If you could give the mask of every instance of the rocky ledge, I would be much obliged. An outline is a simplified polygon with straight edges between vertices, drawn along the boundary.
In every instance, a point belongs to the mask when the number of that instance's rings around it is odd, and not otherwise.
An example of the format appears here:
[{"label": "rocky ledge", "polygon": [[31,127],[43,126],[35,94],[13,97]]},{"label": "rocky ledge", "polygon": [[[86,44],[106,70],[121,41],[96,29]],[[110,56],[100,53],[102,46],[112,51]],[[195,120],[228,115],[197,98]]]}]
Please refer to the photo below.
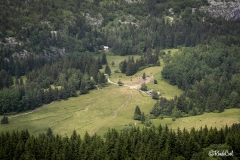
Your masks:
[{"label": "rocky ledge", "polygon": [[225,0],[222,2],[221,0],[221,2],[213,0],[208,0],[209,6],[204,6],[200,7],[200,10],[206,13],[208,13],[212,15],[212,16],[216,18],[218,17],[222,17],[226,20],[235,20],[240,18],[240,4],[238,0],[237,0],[230,2],[225,2]]}]

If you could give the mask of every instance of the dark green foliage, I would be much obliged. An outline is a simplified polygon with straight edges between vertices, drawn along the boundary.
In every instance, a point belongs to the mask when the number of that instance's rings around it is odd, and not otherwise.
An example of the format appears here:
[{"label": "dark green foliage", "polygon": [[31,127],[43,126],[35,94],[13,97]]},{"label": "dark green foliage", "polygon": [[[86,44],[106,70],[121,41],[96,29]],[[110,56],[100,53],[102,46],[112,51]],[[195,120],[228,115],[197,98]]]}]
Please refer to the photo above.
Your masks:
[{"label": "dark green foliage", "polygon": [[146,78],[146,76],[145,71],[142,76],[142,79],[145,80]]},{"label": "dark green foliage", "polygon": [[111,70],[109,66],[108,65],[107,63],[105,69],[104,73],[108,75],[109,76],[111,76]]},{"label": "dark green foliage", "polygon": [[[66,99],[69,97],[73,97],[77,96],[77,89],[83,94],[88,93],[88,91],[96,88],[96,84],[98,83],[102,85],[106,84],[106,79],[103,73],[100,73],[98,67],[95,66],[99,61],[92,56],[87,54],[79,54],[77,55],[70,55],[73,57],[61,58],[57,62],[53,62],[50,64],[46,64],[28,72],[26,76],[27,79],[26,84],[23,84],[22,76],[20,79],[19,86],[17,82],[16,85],[10,88],[5,88],[0,91],[0,114],[11,112],[18,112],[28,110],[30,109],[33,110],[43,104],[47,104],[53,101],[61,99]],[[62,86],[60,89],[50,87],[50,85]],[[6,74],[4,70],[0,71],[4,75]],[[88,77],[90,73],[92,77]]]},{"label": "dark green foliage", "polygon": [[154,80],[154,84],[158,84],[157,80],[155,78]]},{"label": "dark green foliage", "polygon": [[[208,159],[211,150],[213,154],[215,150],[220,152],[224,151],[233,152],[233,156],[225,157],[219,157],[226,159],[240,159],[240,151],[239,149],[240,143],[239,139],[240,135],[240,124],[234,124],[229,127],[227,126],[223,129],[218,130],[215,128],[200,128],[198,131],[193,128],[189,131],[185,129],[176,131],[163,126],[144,128],[141,130],[138,128],[128,128],[130,129],[119,132],[114,129],[110,129],[104,136],[103,138],[95,134],[91,136],[87,133],[81,138],[74,129],[74,131],[70,137],[51,134],[51,136],[42,133],[35,137],[30,135],[28,131],[17,131],[1,133],[0,138],[1,142],[0,146],[1,150],[0,159],[45,159],[50,157],[54,159],[116,159],[120,158],[125,159],[186,159]],[[215,156],[211,158],[219,158]]]},{"label": "dark green foliage", "polygon": [[139,88],[143,91],[147,91],[147,86],[145,82],[141,85],[141,88]]},{"label": "dark green foliage", "polygon": [[127,66],[127,62],[126,59],[120,63],[119,66],[119,67],[121,71],[121,73],[126,73]]},{"label": "dark green foliage", "polygon": [[[136,60],[136,63],[133,58],[134,57],[130,58],[129,56],[128,61],[124,60],[125,61],[120,62],[119,69],[120,67],[121,72],[126,74],[126,76],[130,76],[134,74],[138,71],[143,69],[149,66],[154,66],[159,65],[159,58],[158,54],[147,53],[143,56],[141,56],[141,58]],[[146,74],[145,77],[146,79]]]},{"label": "dark green foliage", "polygon": [[140,106],[136,106],[134,113],[134,120],[141,120],[141,111],[139,107]]},{"label": "dark green foliage", "polygon": [[101,62],[102,66],[103,65],[107,64],[106,54],[104,52],[102,55]]},{"label": "dark green foliage", "polygon": [[52,129],[49,127],[47,130],[46,136],[47,135],[48,137],[52,137],[53,135]]},{"label": "dark green foliage", "polygon": [[142,124],[144,124],[146,119],[144,112],[142,112],[141,115],[141,119],[140,120]]},{"label": "dark green foliage", "polygon": [[152,98],[153,99],[157,100],[159,97],[158,92],[153,90],[151,94]]},{"label": "dark green foliage", "polygon": [[119,78],[118,84],[119,86],[123,86],[124,84],[124,82],[123,84]]},{"label": "dark green foliage", "polygon": [[[173,57],[169,57],[169,61],[163,69],[162,72],[162,76],[169,81],[169,83],[176,85],[185,91],[184,94],[174,99],[174,105],[177,109],[186,114],[193,115],[198,115],[203,113],[204,111],[209,112],[223,112],[225,108],[239,108],[239,90],[237,89],[240,83],[239,72],[239,67],[235,64],[238,64],[240,60],[240,55],[238,47],[235,46],[229,47],[221,43],[217,43],[214,39],[209,46],[202,45],[192,48],[181,48],[182,54],[175,53]],[[170,107],[172,103],[163,103],[164,106],[159,105],[169,113],[175,107]],[[157,111],[152,114],[156,113],[160,114],[161,113]]]},{"label": "dark green foliage", "polygon": [[1,124],[8,124],[9,123],[8,118],[7,116],[4,116],[1,121]]}]

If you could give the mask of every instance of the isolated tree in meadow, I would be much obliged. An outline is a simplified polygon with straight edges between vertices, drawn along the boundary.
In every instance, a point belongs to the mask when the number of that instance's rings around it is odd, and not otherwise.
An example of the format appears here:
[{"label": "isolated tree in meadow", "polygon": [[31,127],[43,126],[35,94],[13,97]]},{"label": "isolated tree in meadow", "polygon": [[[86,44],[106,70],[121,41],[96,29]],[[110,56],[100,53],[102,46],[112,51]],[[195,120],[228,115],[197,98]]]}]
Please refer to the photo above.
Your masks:
[{"label": "isolated tree in meadow", "polygon": [[151,93],[152,97],[152,99],[156,99],[156,101],[159,97],[158,93],[156,91],[152,91],[152,95]]},{"label": "isolated tree in meadow", "polygon": [[146,78],[146,76],[145,71],[142,76],[142,79],[145,80]]},{"label": "isolated tree in meadow", "polygon": [[158,83],[156,79],[154,79],[154,84],[157,84]]},{"label": "isolated tree in meadow", "polygon": [[147,91],[147,86],[145,82],[141,85],[141,88],[139,88],[143,91]]},{"label": "isolated tree in meadow", "polygon": [[136,106],[134,113],[134,120],[140,120],[141,118],[141,111],[139,107],[140,106]]},{"label": "isolated tree in meadow", "polygon": [[122,84],[121,79],[119,79],[118,84],[119,86],[123,86],[123,82]]},{"label": "isolated tree in meadow", "polygon": [[106,75],[107,73],[109,77],[111,74],[111,70],[109,66],[107,65],[109,64],[106,64],[105,71]]}]

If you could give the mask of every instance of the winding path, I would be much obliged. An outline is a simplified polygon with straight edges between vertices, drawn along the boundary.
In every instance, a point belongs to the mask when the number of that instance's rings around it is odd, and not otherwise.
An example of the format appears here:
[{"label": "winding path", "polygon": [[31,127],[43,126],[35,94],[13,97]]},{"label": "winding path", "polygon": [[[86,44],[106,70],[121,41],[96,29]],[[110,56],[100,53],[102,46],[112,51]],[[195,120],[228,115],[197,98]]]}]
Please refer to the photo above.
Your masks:
[{"label": "winding path", "polygon": [[[138,85],[122,85],[128,87],[131,89],[137,89],[141,87],[141,84],[136,84]],[[151,77],[150,77],[146,80],[145,80],[141,82],[149,83],[151,80],[152,79],[154,78],[154,74],[152,74]],[[118,83],[113,82],[109,79],[108,75],[106,75],[108,82],[115,85],[118,85]]]},{"label": "winding path", "polygon": [[[90,132],[91,136],[92,135],[97,132],[97,131],[108,123],[112,120],[115,119],[120,109],[122,108],[131,100],[132,96],[130,96],[118,109],[114,111],[114,115],[110,117],[104,121],[103,122],[102,124],[98,125],[98,126],[93,128]],[[122,85],[128,87],[131,89],[135,89],[139,90],[137,89],[142,85]],[[115,85],[118,85],[118,83],[112,82],[107,75],[106,75],[108,82]],[[147,83],[150,82],[153,77],[153,73],[152,76],[147,80],[143,82]],[[136,121],[135,124],[136,126]]]}]

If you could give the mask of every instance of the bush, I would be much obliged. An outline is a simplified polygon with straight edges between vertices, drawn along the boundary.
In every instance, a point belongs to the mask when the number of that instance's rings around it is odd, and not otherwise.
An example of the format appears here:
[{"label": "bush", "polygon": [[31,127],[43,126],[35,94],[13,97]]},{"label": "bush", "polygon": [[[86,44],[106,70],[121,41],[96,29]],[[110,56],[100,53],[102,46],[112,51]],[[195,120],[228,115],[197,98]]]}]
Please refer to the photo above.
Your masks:
[{"label": "bush", "polygon": [[152,91],[152,99],[156,99],[156,101],[159,97],[158,93],[156,91]]},{"label": "bush", "polygon": [[157,80],[155,78],[154,80],[154,84],[158,84]]},{"label": "bush", "polygon": [[172,121],[176,121],[176,118],[174,117],[173,116]]},{"label": "bush", "polygon": [[120,71],[119,70],[115,70],[114,73],[120,73]]},{"label": "bush", "polygon": [[145,123],[145,126],[150,127],[152,123],[150,120],[146,120],[148,121],[145,121],[144,125]]},{"label": "bush", "polygon": [[141,120],[141,115],[139,115],[135,114],[133,118],[135,120]]},{"label": "bush", "polygon": [[140,89],[143,91],[147,91],[147,87],[145,83],[142,84]]},{"label": "bush", "polygon": [[1,121],[1,124],[8,124],[9,123],[7,115],[6,117],[5,115]]}]

